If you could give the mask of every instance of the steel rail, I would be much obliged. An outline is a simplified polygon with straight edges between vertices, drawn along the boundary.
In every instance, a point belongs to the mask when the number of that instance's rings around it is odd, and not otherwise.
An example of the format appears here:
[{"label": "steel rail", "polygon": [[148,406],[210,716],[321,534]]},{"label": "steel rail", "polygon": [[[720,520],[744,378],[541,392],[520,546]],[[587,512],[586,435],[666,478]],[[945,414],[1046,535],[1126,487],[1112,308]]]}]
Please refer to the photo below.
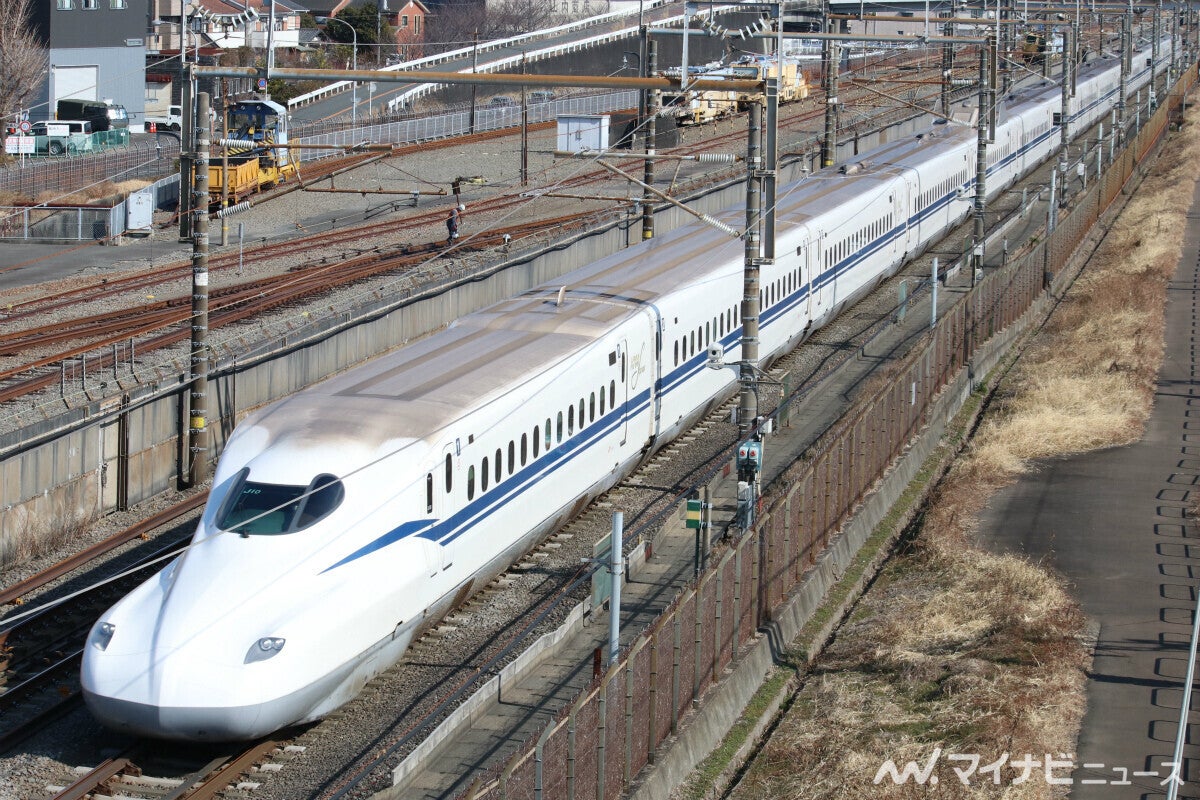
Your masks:
[{"label": "steel rail", "polygon": [[82,776],[69,786],[54,796],[52,800],[83,800],[104,786],[106,782],[130,769],[136,769],[135,765],[127,758],[107,759],[89,773]]}]

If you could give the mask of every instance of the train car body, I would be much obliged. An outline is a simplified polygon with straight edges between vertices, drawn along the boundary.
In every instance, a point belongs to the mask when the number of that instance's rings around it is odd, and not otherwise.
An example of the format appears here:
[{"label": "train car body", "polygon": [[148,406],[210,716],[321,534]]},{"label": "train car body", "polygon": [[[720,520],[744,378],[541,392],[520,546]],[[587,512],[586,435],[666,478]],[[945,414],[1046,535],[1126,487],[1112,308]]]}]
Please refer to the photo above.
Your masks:
[{"label": "train car body", "polygon": [[[589,264],[260,410],[238,425],[218,463],[210,496],[190,549],[99,618],[84,650],[81,684],[91,713],[114,729],[162,738],[192,740],[246,739],[321,717],[351,699],[367,681],[396,662],[416,635],[737,389],[735,370],[707,368],[707,348],[720,347],[728,364],[740,360],[744,243],[703,224],[682,227]],[[761,272],[760,352],[765,363],[788,351],[968,215],[974,188],[976,132],[963,125],[941,124],[863,155],[859,163],[814,174],[778,192],[776,259]],[[998,192],[1056,152],[1058,133],[1051,120],[1060,103],[1058,88],[1044,83],[1009,96],[988,170],[988,193]],[[1111,59],[1085,67],[1071,114],[1077,126],[1106,115],[1115,101],[1120,66]],[[716,215],[735,228],[743,224],[743,208]],[[1132,90],[1149,80],[1147,67],[1130,78]]]}]

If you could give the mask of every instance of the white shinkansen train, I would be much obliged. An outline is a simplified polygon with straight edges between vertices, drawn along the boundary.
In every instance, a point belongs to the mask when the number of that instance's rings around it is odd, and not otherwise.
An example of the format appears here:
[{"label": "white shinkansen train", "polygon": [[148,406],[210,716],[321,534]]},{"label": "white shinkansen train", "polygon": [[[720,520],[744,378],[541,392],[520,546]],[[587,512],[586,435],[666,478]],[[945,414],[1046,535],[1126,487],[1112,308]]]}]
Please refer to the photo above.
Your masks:
[{"label": "white shinkansen train", "polygon": [[[258,411],[237,427],[219,461],[208,502],[190,549],[104,614],[91,631],[82,662],[83,691],[92,714],[114,729],[160,738],[188,740],[242,740],[321,717],[354,697],[368,680],[398,661],[414,636],[736,389],[735,371],[706,369],[706,348],[719,344],[728,363],[738,361],[744,245],[704,224],[681,228],[613,254]],[[940,124],[862,155],[856,170],[818,172],[779,191],[776,262],[762,270],[760,346],[764,362],[782,355],[969,214],[975,177],[976,131],[964,125]],[[988,158],[987,190],[997,193],[1057,151],[1060,89],[1046,82],[1009,95]],[[1082,67],[1071,109],[1073,130],[1082,130],[1114,107],[1119,86],[1119,61],[1102,58]],[[1130,92],[1149,82],[1151,68],[1139,65],[1129,79]],[[743,224],[744,209],[722,215],[735,228]],[[1132,61],[1145,66],[1149,47]]]}]

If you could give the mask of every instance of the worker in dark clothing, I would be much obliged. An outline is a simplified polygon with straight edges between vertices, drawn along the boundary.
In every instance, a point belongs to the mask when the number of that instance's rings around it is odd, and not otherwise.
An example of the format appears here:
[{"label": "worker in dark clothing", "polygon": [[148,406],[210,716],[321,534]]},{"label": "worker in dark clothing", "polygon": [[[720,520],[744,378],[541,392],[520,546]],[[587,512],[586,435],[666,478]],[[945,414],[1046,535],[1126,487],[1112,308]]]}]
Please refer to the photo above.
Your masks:
[{"label": "worker in dark clothing", "polygon": [[447,244],[452,244],[454,240],[458,238],[459,218],[459,212],[460,206],[455,205],[451,210],[446,220],[446,225],[448,233],[448,239]]}]

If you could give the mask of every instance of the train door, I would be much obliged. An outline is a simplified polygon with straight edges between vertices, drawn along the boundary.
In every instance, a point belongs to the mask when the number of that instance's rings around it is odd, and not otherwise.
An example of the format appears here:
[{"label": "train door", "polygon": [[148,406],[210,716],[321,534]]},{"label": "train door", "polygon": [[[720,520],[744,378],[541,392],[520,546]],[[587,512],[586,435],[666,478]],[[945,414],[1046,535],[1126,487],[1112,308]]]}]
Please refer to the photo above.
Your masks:
[{"label": "train door", "polygon": [[624,446],[627,442],[628,436],[630,405],[630,388],[628,364],[628,352],[629,348],[627,339],[621,339],[615,352],[618,371],[619,394],[622,400],[621,425],[621,436],[620,445]]},{"label": "train door", "polygon": [[813,304],[813,288],[812,283],[813,279],[809,255],[811,248],[806,242],[797,248],[797,260],[800,278],[806,293],[803,303],[806,323],[812,320]]},{"label": "train door", "polygon": [[646,444],[644,449],[648,452],[652,449],[660,430],[663,351],[663,322],[661,314],[657,308],[650,304],[645,310],[648,324],[645,329],[646,337],[639,343],[632,346],[629,355],[629,381],[628,388],[629,396],[636,398],[643,389],[648,395],[648,429],[646,433]]},{"label": "train door", "polygon": [[820,285],[823,261],[822,246],[823,234],[819,233],[811,241],[810,246],[806,248],[806,258],[808,265],[807,275],[809,296],[808,303],[810,318],[814,320],[820,316]]},{"label": "train door", "polygon": [[919,241],[919,229],[914,230],[912,224],[912,216],[919,207],[919,194],[920,188],[918,176],[914,171],[906,171],[904,175],[904,181],[902,185],[894,190],[890,196],[893,206],[896,220],[902,227],[901,245],[899,254],[902,258],[914,249],[914,240]]}]

